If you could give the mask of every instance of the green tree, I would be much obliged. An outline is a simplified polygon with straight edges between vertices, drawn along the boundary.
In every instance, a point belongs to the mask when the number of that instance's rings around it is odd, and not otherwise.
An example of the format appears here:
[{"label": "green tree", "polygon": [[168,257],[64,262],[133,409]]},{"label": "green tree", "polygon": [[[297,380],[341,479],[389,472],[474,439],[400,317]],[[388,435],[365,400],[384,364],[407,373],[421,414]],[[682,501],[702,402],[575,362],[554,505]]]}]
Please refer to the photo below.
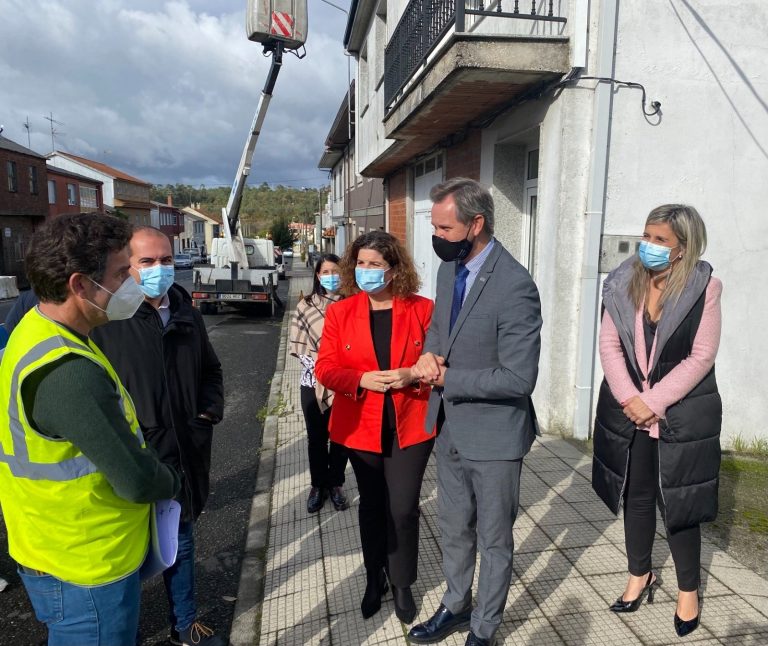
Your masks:
[{"label": "green tree", "polygon": [[272,240],[276,248],[281,248],[279,249],[290,247],[293,243],[293,236],[288,224],[287,220],[283,218],[279,218],[274,221],[270,230]]}]

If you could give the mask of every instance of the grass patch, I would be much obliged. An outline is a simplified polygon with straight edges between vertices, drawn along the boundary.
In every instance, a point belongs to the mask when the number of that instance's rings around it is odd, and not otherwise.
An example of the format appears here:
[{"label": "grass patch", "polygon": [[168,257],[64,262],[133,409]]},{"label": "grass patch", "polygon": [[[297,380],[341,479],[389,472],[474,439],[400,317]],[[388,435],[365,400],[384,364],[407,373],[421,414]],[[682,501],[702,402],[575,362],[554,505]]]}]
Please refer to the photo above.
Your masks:
[{"label": "grass patch", "polygon": [[730,449],[736,453],[760,457],[768,458],[768,438],[757,437],[749,438],[745,438],[740,434],[730,439]]},{"label": "grass patch", "polygon": [[288,402],[284,398],[282,393],[278,393],[277,402],[275,406],[271,408],[266,404],[260,408],[257,414],[257,419],[263,424],[268,416],[275,415],[282,418],[287,412]]}]

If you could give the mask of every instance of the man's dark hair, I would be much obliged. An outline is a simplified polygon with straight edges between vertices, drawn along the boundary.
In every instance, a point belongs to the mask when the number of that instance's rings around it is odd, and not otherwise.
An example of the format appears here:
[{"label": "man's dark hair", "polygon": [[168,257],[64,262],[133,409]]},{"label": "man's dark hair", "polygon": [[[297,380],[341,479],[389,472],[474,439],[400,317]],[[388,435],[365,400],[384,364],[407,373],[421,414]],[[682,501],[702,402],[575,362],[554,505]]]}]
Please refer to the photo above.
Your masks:
[{"label": "man's dark hair", "polygon": [[32,288],[42,302],[62,303],[68,298],[68,279],[75,273],[85,274],[97,282],[102,281],[109,253],[122,251],[129,243],[132,233],[132,226],[122,219],[108,215],[82,213],[57,216],[34,232],[25,262],[26,273]]}]

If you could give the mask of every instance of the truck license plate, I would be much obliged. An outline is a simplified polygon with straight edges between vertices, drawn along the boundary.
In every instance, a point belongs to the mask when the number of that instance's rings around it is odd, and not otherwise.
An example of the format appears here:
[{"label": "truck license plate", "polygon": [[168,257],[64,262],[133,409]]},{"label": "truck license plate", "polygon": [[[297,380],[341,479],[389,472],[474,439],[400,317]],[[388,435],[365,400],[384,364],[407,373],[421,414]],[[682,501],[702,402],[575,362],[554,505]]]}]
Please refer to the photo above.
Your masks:
[{"label": "truck license plate", "polygon": [[242,300],[244,299],[244,295],[242,294],[219,294],[219,298],[222,300]]}]

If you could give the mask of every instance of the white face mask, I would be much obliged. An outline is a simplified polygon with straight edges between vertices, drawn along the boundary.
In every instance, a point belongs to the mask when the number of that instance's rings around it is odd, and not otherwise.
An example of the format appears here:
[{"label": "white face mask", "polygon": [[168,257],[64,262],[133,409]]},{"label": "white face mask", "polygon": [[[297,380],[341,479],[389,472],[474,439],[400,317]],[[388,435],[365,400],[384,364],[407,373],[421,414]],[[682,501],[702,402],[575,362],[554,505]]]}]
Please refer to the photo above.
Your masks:
[{"label": "white face mask", "polygon": [[94,284],[111,295],[105,310],[89,300],[89,303],[106,314],[109,321],[114,321],[128,319],[132,317],[144,301],[144,294],[139,286],[130,275],[114,293],[110,291],[92,279],[89,278]]}]

